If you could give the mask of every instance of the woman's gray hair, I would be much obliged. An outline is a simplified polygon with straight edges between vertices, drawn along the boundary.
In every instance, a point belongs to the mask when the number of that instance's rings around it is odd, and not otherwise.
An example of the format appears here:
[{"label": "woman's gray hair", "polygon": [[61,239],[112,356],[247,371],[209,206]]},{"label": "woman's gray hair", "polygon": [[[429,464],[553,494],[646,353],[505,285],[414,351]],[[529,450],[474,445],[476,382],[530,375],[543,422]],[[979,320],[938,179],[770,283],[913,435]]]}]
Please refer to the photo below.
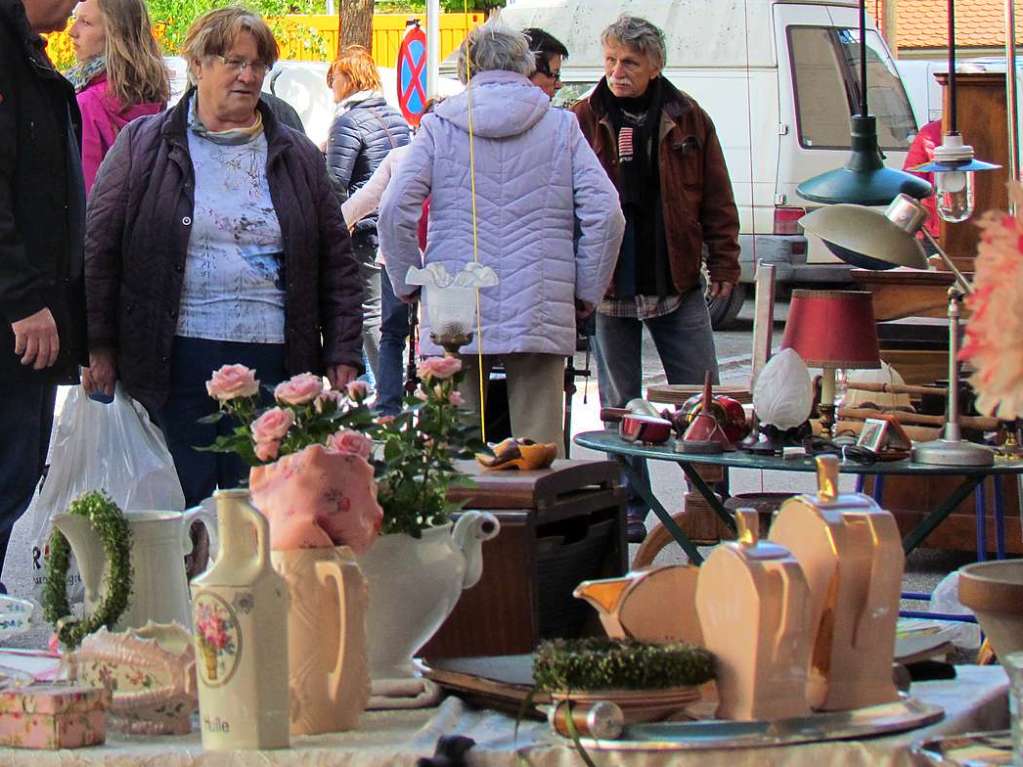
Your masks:
[{"label": "woman's gray hair", "polygon": [[659,69],[663,69],[666,63],[666,48],[664,32],[644,18],[622,15],[601,33],[601,43],[606,45],[609,40],[613,40],[623,45],[649,57],[652,64]]},{"label": "woman's gray hair", "polygon": [[495,70],[503,70],[519,73],[529,78],[535,71],[535,55],[530,51],[528,38],[521,32],[513,29],[496,19],[492,19],[484,24],[473,28],[468,34],[458,50],[457,64],[459,79],[466,84],[472,76],[480,72]]}]

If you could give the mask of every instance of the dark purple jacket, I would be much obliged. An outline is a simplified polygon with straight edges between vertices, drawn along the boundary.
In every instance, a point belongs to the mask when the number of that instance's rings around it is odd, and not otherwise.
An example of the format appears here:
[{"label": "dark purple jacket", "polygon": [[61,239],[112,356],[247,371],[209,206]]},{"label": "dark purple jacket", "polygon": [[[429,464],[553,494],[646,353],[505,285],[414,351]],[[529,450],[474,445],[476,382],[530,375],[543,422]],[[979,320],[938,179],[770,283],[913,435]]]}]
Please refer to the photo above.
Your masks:
[{"label": "dark purple jacket", "polygon": [[[85,266],[89,350],[110,349],[116,351],[118,375],[130,394],[151,409],[164,404],[170,387],[170,360],[175,334],[194,204],[194,177],[186,133],[189,93],[171,111],[130,122],[121,132],[101,168],[88,202]],[[362,289],[346,228],[320,152],[305,136],[279,123],[262,101],[259,105],[268,144],[267,174],[272,201],[280,223],[284,243],[286,286],[286,365],[289,373],[322,372],[327,365],[344,364],[361,369]]]}]

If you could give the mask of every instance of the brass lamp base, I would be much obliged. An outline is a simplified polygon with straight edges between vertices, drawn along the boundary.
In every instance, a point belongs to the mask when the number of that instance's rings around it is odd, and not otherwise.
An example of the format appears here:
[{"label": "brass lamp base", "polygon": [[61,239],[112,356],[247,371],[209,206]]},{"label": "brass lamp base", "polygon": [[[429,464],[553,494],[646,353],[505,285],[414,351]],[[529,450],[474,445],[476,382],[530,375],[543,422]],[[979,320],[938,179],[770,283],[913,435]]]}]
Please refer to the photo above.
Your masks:
[{"label": "brass lamp base", "polygon": [[459,352],[460,348],[469,344],[472,340],[473,336],[473,332],[463,333],[450,333],[438,334],[431,331],[430,336],[432,342],[445,349],[447,356],[459,356]]}]

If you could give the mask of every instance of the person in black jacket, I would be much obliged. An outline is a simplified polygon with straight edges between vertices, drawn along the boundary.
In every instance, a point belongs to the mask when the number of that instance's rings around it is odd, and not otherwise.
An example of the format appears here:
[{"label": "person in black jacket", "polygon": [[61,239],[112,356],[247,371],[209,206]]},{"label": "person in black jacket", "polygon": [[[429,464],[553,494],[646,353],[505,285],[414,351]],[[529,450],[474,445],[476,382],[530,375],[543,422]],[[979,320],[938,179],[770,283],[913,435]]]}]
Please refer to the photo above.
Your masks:
[{"label": "person in black jacket", "polygon": [[27,507],[44,467],[49,442],[57,384],[77,384],[79,364],[85,362],[82,248],[84,233],[84,185],[80,161],[80,118],[73,87],[51,66],[40,33],[63,30],[76,0],[0,0],[0,321],[0,456],[0,564],[5,556],[12,525]]},{"label": "person in black jacket", "polygon": [[[410,129],[401,114],[384,100],[378,71],[369,52],[361,46],[349,46],[343,49],[328,71],[327,84],[332,88],[338,107],[338,115],[331,126],[326,151],[328,171],[342,202],[362,187],[391,150],[410,142]],[[352,227],[352,245],[364,282],[363,344],[375,380],[379,398],[400,403],[402,382],[402,354],[408,331],[408,307],[395,298],[388,280],[382,280],[378,256],[377,217],[375,213],[362,219]]]}]

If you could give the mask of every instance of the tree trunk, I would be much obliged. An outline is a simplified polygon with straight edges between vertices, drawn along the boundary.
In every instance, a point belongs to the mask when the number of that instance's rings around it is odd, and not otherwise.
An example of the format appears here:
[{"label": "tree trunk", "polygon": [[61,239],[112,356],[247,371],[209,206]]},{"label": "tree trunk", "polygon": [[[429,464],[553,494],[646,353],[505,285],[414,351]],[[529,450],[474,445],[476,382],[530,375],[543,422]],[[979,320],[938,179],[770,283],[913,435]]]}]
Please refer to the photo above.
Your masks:
[{"label": "tree trunk", "polygon": [[374,11],[374,0],[341,0],[339,11],[339,43],[338,52],[348,45],[360,45],[372,51],[372,19]]}]

